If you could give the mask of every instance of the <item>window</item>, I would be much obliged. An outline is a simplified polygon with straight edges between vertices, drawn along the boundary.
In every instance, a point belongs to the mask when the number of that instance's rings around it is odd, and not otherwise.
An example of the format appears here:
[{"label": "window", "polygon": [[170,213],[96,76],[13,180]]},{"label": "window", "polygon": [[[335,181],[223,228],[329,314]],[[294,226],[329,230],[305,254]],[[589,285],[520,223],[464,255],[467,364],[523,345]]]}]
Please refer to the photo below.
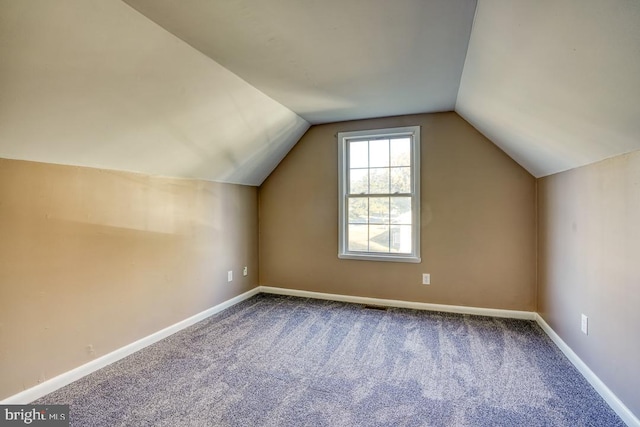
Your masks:
[{"label": "window", "polygon": [[420,126],[338,133],[339,155],[339,258],[420,263],[419,241],[420,197],[420,181]]}]

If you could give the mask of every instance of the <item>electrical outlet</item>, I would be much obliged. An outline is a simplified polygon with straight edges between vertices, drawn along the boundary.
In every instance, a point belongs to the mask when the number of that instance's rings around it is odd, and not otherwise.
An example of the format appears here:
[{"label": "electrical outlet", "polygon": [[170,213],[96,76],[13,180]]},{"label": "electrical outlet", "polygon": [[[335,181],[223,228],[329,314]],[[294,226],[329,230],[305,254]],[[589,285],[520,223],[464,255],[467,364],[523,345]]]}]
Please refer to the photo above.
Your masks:
[{"label": "electrical outlet", "polygon": [[588,335],[588,317],[584,314],[582,314],[581,317],[581,331],[586,335]]},{"label": "electrical outlet", "polygon": [[228,282],[232,282],[233,278],[233,271],[228,271]]},{"label": "electrical outlet", "polygon": [[246,265],[243,269],[243,276],[247,276],[248,274],[248,268]]},{"label": "electrical outlet", "polygon": [[425,285],[430,285],[430,274],[425,273],[425,274],[422,275],[422,284]]}]

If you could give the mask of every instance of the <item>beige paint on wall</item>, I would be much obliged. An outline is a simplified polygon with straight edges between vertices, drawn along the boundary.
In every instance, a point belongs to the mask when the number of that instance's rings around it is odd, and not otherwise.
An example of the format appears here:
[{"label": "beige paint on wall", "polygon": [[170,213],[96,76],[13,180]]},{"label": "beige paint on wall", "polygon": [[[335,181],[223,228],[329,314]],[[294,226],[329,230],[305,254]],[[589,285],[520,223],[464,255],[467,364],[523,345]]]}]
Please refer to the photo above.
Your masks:
[{"label": "beige paint on wall", "polygon": [[[393,117],[313,126],[260,187],[260,284],[264,285],[329,293],[435,303],[519,310],[535,310],[536,250],[535,179],[455,113],[443,113]],[[421,125],[422,150],[421,213],[422,264],[379,262],[338,259],[337,132],[392,127]],[[421,273],[431,273],[431,286],[421,285]]]},{"label": "beige paint on wall", "polygon": [[[640,414],[640,365],[638,361],[640,349],[640,220],[640,150],[587,166],[544,178],[539,181],[539,259],[538,312],[545,320],[590,368],[618,397],[634,414]],[[581,313],[589,317],[588,336],[581,332]]]},{"label": "beige paint on wall", "polygon": [[[132,173],[0,159],[0,399],[10,396],[198,313],[257,286],[257,188],[192,180],[154,177]],[[234,282],[227,283],[227,270],[234,270]],[[250,275],[244,278],[240,271],[246,264]]]}]

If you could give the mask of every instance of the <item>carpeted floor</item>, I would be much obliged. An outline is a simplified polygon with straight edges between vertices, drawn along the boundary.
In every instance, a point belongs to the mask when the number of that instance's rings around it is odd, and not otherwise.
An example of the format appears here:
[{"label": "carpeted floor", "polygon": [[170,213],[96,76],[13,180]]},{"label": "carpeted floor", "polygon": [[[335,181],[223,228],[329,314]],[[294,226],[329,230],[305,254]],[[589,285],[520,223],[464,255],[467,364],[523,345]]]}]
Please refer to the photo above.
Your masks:
[{"label": "carpeted floor", "polygon": [[621,426],[625,425],[534,322],[400,309],[377,310],[351,304],[260,294],[45,397],[34,403],[70,404],[73,426],[490,426]]}]

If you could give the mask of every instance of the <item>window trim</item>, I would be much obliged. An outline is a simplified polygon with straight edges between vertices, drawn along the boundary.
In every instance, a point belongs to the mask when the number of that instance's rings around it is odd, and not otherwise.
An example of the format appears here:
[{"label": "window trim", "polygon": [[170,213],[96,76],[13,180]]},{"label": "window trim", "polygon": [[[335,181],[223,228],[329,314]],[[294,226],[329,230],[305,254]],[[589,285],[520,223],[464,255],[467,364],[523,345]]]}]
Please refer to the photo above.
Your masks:
[{"label": "window trim", "polygon": [[[339,199],[338,220],[339,238],[338,258],[342,259],[417,263],[421,263],[420,250],[420,146],[420,126],[403,127],[341,132],[337,133],[338,145],[338,191]],[[410,254],[402,253],[385,253],[352,251],[348,251],[348,215],[347,208],[348,186],[348,142],[353,140],[372,139],[381,139],[387,137],[398,137],[401,136],[411,136],[412,140],[411,146],[412,190],[411,194],[412,206],[412,236],[413,250]]]}]

